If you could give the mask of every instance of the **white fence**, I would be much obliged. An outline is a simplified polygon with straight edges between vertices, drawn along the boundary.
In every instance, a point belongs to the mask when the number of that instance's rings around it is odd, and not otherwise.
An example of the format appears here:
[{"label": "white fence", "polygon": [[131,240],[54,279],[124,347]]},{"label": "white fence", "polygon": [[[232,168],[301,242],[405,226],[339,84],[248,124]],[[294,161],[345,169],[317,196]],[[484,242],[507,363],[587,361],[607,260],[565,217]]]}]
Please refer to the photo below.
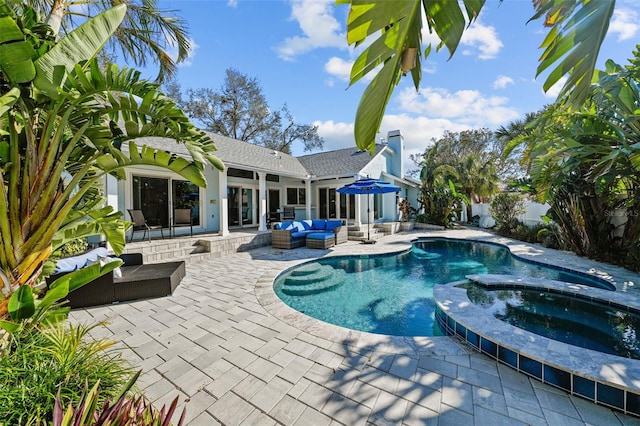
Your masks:
[{"label": "white fence", "polygon": [[[525,213],[519,216],[519,220],[529,225],[533,225],[543,222],[541,216],[545,215],[550,207],[548,204],[542,204],[526,200],[524,201]],[[479,203],[477,204],[472,204],[472,215],[477,215],[481,216],[488,215],[490,216],[489,209],[490,203]],[[463,220],[466,220],[466,211],[463,209]]]}]

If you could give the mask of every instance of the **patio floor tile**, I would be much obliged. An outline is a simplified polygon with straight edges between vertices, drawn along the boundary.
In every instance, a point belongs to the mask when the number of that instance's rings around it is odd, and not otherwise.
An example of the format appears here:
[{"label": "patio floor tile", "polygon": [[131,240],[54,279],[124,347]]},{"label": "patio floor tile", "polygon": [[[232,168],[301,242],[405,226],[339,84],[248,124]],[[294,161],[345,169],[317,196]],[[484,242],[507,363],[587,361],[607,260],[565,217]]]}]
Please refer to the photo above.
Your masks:
[{"label": "patio floor tile", "polygon": [[[492,239],[496,237],[478,230],[422,231],[385,237],[373,246],[348,242],[324,251],[305,249],[277,250],[267,247],[187,264],[187,275],[171,297],[138,301],[72,311],[70,318],[75,323],[109,320],[109,326],[92,329],[91,336],[114,339],[124,350],[123,356],[145,371],[138,384],[155,404],[168,404],[178,395],[181,409],[187,407],[187,425],[298,425],[302,426],[403,424],[408,425],[570,425],[579,424],[640,425],[640,419],[623,415],[539,383],[447,337],[402,338],[357,332],[314,320],[289,308],[273,294],[272,283],[277,272],[321,256],[340,254],[368,255],[374,253],[395,252],[409,247],[412,238],[427,235]],[[588,260],[570,258],[576,265]]]}]

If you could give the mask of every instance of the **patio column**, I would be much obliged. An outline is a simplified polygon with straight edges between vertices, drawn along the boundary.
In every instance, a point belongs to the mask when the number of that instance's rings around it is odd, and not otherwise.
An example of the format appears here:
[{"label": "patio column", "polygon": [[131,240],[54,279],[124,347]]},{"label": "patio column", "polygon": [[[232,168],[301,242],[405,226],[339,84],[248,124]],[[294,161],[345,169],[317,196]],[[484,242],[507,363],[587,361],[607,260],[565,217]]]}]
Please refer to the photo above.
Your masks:
[{"label": "patio column", "polygon": [[267,231],[266,222],[266,172],[257,172],[259,180],[259,196],[260,194],[259,203],[259,222],[258,231]]},{"label": "patio column", "polygon": [[308,177],[305,180],[305,205],[306,215],[305,219],[311,219],[311,179],[312,178]]},{"label": "patio column", "polygon": [[360,227],[362,224],[362,203],[361,201],[363,196],[361,195],[357,195],[353,198],[355,198],[355,221],[354,225]]},{"label": "patio column", "polygon": [[219,200],[220,198],[219,206],[220,228],[219,233],[221,236],[225,236],[229,235],[228,222],[228,194],[227,190],[228,186],[227,179],[227,171],[226,168],[223,172],[219,172]]}]

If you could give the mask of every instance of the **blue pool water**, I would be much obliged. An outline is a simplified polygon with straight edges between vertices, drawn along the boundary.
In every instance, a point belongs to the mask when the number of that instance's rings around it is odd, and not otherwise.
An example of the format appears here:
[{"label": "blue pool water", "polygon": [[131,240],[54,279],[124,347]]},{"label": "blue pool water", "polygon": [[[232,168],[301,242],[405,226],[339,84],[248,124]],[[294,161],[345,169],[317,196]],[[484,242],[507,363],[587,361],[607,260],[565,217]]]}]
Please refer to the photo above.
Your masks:
[{"label": "blue pool water", "polygon": [[603,281],[585,276],[520,260],[512,256],[506,247],[484,243],[443,239],[427,239],[414,242],[412,250],[398,254],[367,256],[344,256],[322,259],[296,267],[279,276],[274,283],[275,293],[289,306],[312,317],[333,324],[356,330],[386,335],[409,336],[435,336],[443,334],[434,320],[435,305],[432,291],[435,284],[463,280],[467,274],[507,274],[545,278],[608,288]]},{"label": "blue pool water", "polygon": [[546,337],[573,345],[606,353],[640,360],[640,315],[634,312],[622,311],[614,307],[565,295],[531,289],[486,289],[474,284],[465,284],[461,286],[467,289],[467,295],[472,302],[481,306],[496,318],[515,326]]}]

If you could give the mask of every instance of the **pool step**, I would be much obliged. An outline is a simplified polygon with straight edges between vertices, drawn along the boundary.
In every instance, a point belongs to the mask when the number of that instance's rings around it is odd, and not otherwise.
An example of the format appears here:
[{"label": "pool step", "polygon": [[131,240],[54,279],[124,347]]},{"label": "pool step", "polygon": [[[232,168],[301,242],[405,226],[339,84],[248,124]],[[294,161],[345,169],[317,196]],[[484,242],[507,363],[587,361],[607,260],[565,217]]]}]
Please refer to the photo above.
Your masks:
[{"label": "pool step", "polygon": [[415,257],[420,259],[433,260],[440,258],[442,255],[438,253],[430,252],[427,251],[419,248],[415,246],[413,246],[411,250],[411,254]]},{"label": "pool step", "polygon": [[296,296],[312,295],[327,291],[341,285],[346,277],[346,272],[343,270],[336,270],[330,267],[333,271],[329,277],[318,281],[308,281],[304,283],[299,283],[292,285],[288,283],[285,283],[282,288],[282,292],[287,295]]},{"label": "pool step", "polygon": [[291,276],[307,276],[316,273],[321,269],[323,265],[316,263],[312,263],[305,265],[293,270],[291,273]]},{"label": "pool step", "polygon": [[301,275],[295,276],[293,274],[285,278],[284,285],[287,286],[301,286],[315,283],[328,280],[334,275],[334,268],[328,265],[321,265],[318,269],[312,272],[305,275]]}]

